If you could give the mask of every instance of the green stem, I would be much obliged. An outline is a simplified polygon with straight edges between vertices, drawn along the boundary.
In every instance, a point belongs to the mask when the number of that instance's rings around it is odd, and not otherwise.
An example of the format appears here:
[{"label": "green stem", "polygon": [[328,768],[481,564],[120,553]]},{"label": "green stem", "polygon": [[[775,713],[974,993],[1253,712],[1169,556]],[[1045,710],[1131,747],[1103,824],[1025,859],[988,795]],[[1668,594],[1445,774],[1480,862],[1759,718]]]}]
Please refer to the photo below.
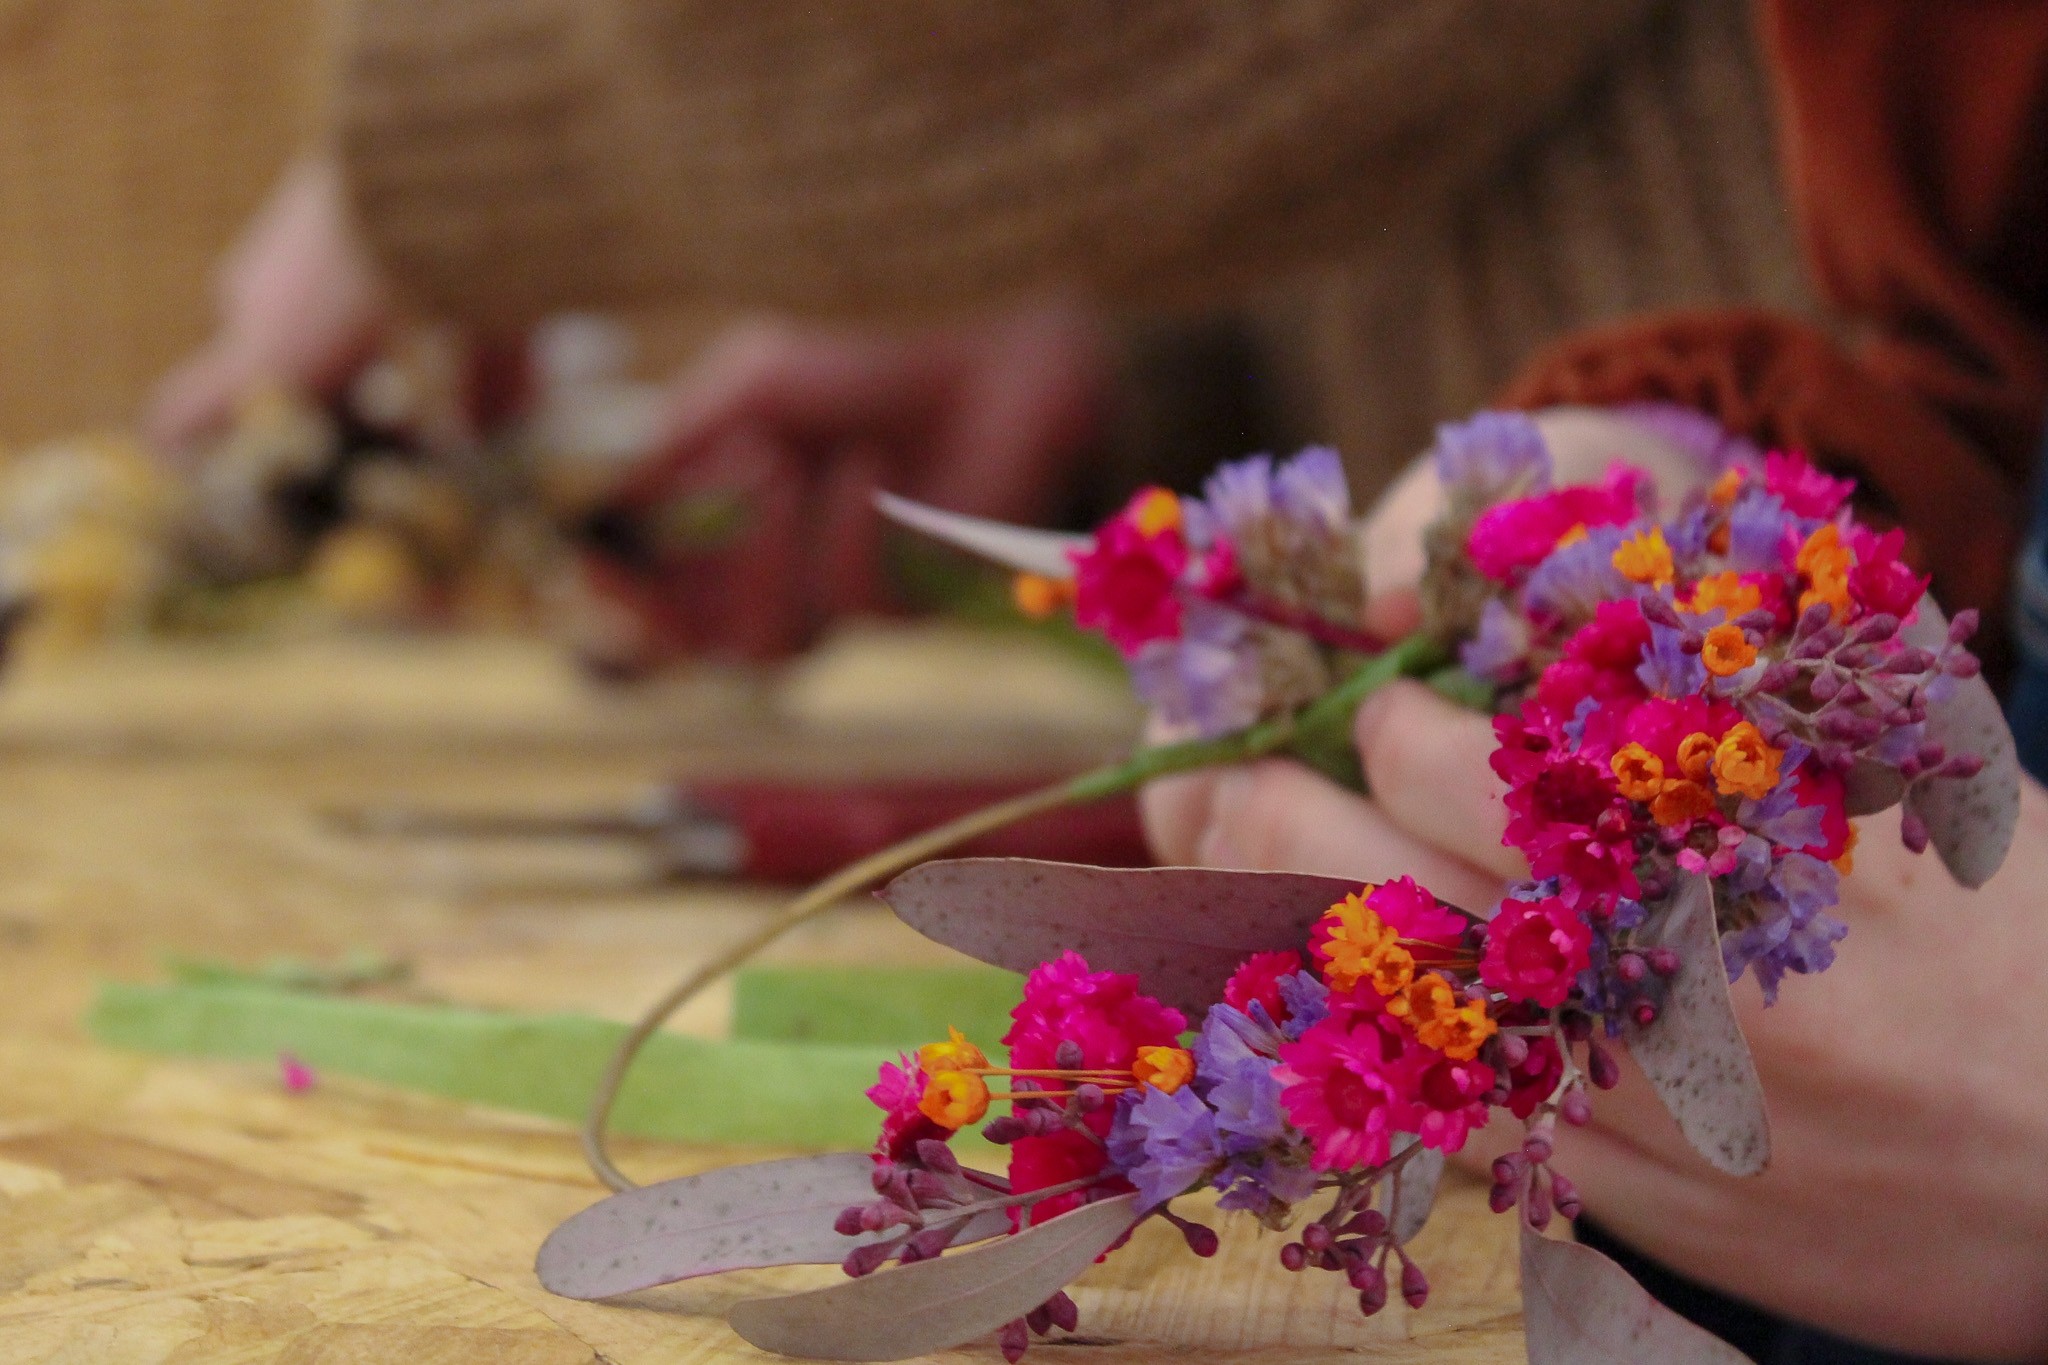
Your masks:
[{"label": "green stem", "polygon": [[1367,695],[1401,677],[1428,677],[1449,664],[1449,654],[1439,642],[1419,633],[1394,644],[1304,709],[1222,737],[1146,747],[1127,759],[979,811],[926,832],[865,858],[810,888],[755,931],[692,972],[644,1014],[620,1042],[595,1092],[582,1134],[586,1158],[594,1173],[615,1191],[633,1188],[635,1183],[615,1166],[606,1148],[611,1108],[641,1046],[678,1010],[716,981],[798,926],[824,913],[843,899],[969,839],[1044,811],[1118,795],[1161,776],[1290,752],[1343,780],[1347,776],[1329,755],[1349,755],[1352,718]]}]

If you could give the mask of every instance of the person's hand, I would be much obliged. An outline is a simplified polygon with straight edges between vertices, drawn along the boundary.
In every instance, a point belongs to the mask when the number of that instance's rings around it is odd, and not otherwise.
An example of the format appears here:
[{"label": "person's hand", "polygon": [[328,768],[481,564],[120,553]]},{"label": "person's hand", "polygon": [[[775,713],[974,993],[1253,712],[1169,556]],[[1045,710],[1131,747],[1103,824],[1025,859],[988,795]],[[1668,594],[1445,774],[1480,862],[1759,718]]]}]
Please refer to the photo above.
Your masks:
[{"label": "person's hand", "polygon": [[[1754,1180],[1721,1176],[1690,1150],[1645,1079],[1629,1065],[1617,1090],[1595,1094],[1592,1126],[1561,1131],[1555,1165],[1577,1182],[1587,1209],[1622,1238],[1681,1273],[1791,1317],[1849,1336],[1917,1352],[2035,1361],[2048,1354],[2048,1084],[2048,917],[2040,913],[2038,887],[2048,883],[2048,793],[2029,780],[2010,861],[1981,892],[1957,888],[1931,854],[1915,858],[1899,845],[1897,813],[1867,819],[1839,914],[1852,928],[1835,964],[1819,976],[1790,979],[1772,1008],[1747,980],[1734,993],[1772,1107],[1772,1167]],[[1162,862],[1305,871],[1377,880],[1409,873],[1452,902],[1487,907],[1527,868],[1499,841],[1506,822],[1500,785],[1488,768],[1490,723],[1414,684],[1399,684],[1367,702],[1356,735],[1374,800],[1356,796],[1289,762],[1171,781],[1146,793],[1149,828]],[[1463,1160],[1477,1171],[1520,1142],[1520,1124],[1499,1115],[1471,1141]]]},{"label": "person's hand", "polygon": [[367,250],[350,225],[337,166],[322,158],[293,165],[222,263],[217,283],[219,323],[213,338],[164,377],[143,414],[144,433],[159,450],[177,455],[227,427],[243,400],[266,385],[325,398],[337,393],[372,352],[392,317],[390,297]]},{"label": "person's hand", "polygon": [[639,624],[631,659],[612,663],[641,670],[685,653],[773,657],[801,647],[834,615],[875,606],[884,596],[873,493],[882,488],[971,514],[1029,521],[1047,512],[1062,471],[1090,447],[1109,391],[1107,347],[1093,317],[1064,305],[1044,304],[971,325],[898,335],[754,322],[734,329],[676,381],[655,455],[631,476],[599,521],[623,547],[599,545],[585,564],[594,588]]}]

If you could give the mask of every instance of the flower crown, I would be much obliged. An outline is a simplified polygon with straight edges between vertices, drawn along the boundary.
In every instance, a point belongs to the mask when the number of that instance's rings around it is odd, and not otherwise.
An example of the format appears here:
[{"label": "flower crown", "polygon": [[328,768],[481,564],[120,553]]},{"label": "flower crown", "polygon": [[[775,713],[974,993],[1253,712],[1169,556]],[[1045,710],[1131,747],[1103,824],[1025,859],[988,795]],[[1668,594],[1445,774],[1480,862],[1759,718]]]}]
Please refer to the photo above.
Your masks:
[{"label": "flower crown", "polygon": [[[1834,914],[1863,816],[1902,804],[1902,839],[1975,887],[2001,864],[2017,816],[2018,778],[2010,735],[1967,647],[1975,614],[1945,619],[1904,557],[1904,535],[1860,525],[1848,508],[1853,488],[1792,453],[1760,453],[1688,413],[1624,410],[1623,419],[1690,452],[1701,479],[1665,516],[1644,471],[1618,463],[1595,483],[1555,486],[1544,428],[1525,414],[1487,413],[1440,431],[1434,456],[1444,509],[1427,534],[1423,635],[1390,648],[1364,630],[1363,556],[1340,463],[1327,449],[1225,466],[1192,498],[1148,487],[1088,538],[1053,537],[893,502],[900,518],[1015,567],[1020,606],[1072,612],[1124,652],[1139,695],[1221,761],[1255,750],[1232,737],[1265,735],[1345,777],[1310,721],[1397,672],[1419,673],[1492,711],[1511,844],[1531,870],[1492,907],[1454,908],[1405,876],[1376,886],[1287,873],[1098,869],[1006,859],[925,863],[881,892],[913,928],[984,961],[1028,973],[1000,1055],[956,1032],[880,1069],[876,1150],[729,1169],[614,1196],[564,1224],[540,1256],[544,1284],[586,1298],[736,1267],[838,1260],[851,1278],[826,1290],[738,1304],[731,1323],[757,1346],[843,1360],[899,1358],[997,1332],[1006,1358],[1078,1316],[1063,1286],[1150,1217],[1171,1222],[1198,1256],[1215,1252],[1217,1233],[1174,1207],[1196,1193],[1287,1233],[1280,1265],[1344,1274],[1368,1316],[1395,1294],[1420,1309],[1430,1283],[1405,1246],[1427,1217],[1443,1160],[1504,1111],[1525,1126],[1519,1146],[1493,1164],[1492,1207],[1520,1213],[1530,1359],[1740,1359],[1654,1303],[1595,1251],[1538,1235],[1580,1197],[1552,1160],[1557,1123],[1584,1124],[1627,1047],[1694,1148],[1725,1173],[1752,1176],[1770,1159],[1767,1105],[1728,991],[1747,972],[1772,1002],[1786,976],[1827,969],[1850,927]],[[951,1140],[972,1126],[1009,1154],[1002,1174],[962,1164]]]}]

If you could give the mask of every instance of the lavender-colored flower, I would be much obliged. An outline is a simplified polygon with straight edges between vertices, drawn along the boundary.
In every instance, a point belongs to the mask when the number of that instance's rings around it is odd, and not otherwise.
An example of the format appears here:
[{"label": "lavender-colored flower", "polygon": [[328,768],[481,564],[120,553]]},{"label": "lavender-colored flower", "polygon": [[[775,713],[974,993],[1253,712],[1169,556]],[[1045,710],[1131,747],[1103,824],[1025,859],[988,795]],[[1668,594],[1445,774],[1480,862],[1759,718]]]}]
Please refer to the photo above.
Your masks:
[{"label": "lavender-colored flower", "polygon": [[1281,1031],[1289,1041],[1297,1041],[1307,1030],[1323,1020],[1328,1014],[1329,988],[1310,972],[1302,971],[1280,978],[1277,984],[1282,1001],[1290,1016]]},{"label": "lavender-colored flower", "polygon": [[1269,1151],[1231,1158],[1212,1181],[1213,1187],[1224,1191],[1217,1207],[1227,1211],[1247,1211],[1263,1218],[1284,1206],[1300,1203],[1313,1195],[1317,1186],[1318,1174],[1305,1163],[1306,1152]]},{"label": "lavender-colored flower", "polygon": [[1116,1116],[1108,1140],[1109,1161],[1138,1188],[1141,1212],[1155,1208],[1204,1181],[1222,1156],[1217,1139],[1215,1116],[1191,1088],[1184,1086],[1170,1093],[1147,1086],[1126,1092],[1119,1098]]},{"label": "lavender-colored flower", "polygon": [[1241,1155],[1284,1140],[1289,1130],[1280,1102],[1282,1086],[1272,1073],[1277,1061],[1249,1055],[1233,1064],[1227,1077],[1209,1091],[1207,1101],[1214,1111],[1216,1129],[1226,1154]]},{"label": "lavender-colored flower", "polygon": [[1767,1003],[1774,1003],[1780,982],[1787,972],[1811,973],[1823,970],[1834,961],[1834,944],[1847,934],[1847,926],[1828,912],[1838,901],[1839,875],[1831,865],[1803,853],[1790,853],[1776,860],[1762,890],[1749,900],[1757,915],[1755,922],[1723,938],[1724,963],[1732,982],[1746,969],[1754,972]]},{"label": "lavender-colored flower", "polygon": [[1541,429],[1526,413],[1483,411],[1463,422],[1439,425],[1433,454],[1437,476],[1450,496],[1480,505],[1547,490],[1552,478],[1551,459]]},{"label": "lavender-colored flower", "polygon": [[1489,598],[1484,605],[1474,636],[1461,646],[1460,661],[1465,669],[1480,679],[1500,685],[1515,682],[1525,670],[1531,631],[1526,617],[1510,609],[1499,598]]},{"label": "lavender-colored flower", "polygon": [[1682,567],[1695,564],[1708,554],[1708,542],[1717,517],[1714,508],[1703,504],[1688,508],[1665,527],[1666,539],[1676,563]]},{"label": "lavender-colored flower", "polygon": [[1261,454],[1220,465],[1205,481],[1201,499],[1183,499],[1183,508],[1191,538],[1204,545],[1219,535],[1243,534],[1244,529],[1273,516],[1276,505],[1275,474],[1273,457]]},{"label": "lavender-colored flower", "polygon": [[1789,527],[1798,535],[1799,519],[1792,516],[1776,496],[1753,489],[1742,492],[1728,512],[1729,546],[1726,557],[1729,567],[1737,571],[1779,571],[1785,567],[1785,548]]},{"label": "lavender-colored flower", "polygon": [[[1204,1085],[1219,1083],[1233,1076],[1240,1062],[1274,1057],[1280,1044],[1287,1040],[1267,1019],[1253,1017],[1226,1004],[1218,1003],[1211,1007],[1204,1019],[1193,1048],[1198,1081]],[[1262,1017],[1265,1011],[1254,1002]]]},{"label": "lavender-colored flower", "polygon": [[1693,408],[1668,403],[1640,402],[1614,406],[1610,412],[1650,431],[1696,456],[1705,472],[1718,473],[1733,465],[1762,469],[1763,451],[1750,440],[1729,431],[1711,418]]},{"label": "lavender-colored flower", "polygon": [[1654,624],[1650,626],[1651,644],[1642,663],[1637,667],[1636,676],[1652,693],[1675,699],[1693,696],[1703,690],[1707,679],[1706,670],[1697,653],[1686,653],[1682,647],[1682,632]]},{"label": "lavender-colored flower", "polygon": [[1531,573],[1523,589],[1526,607],[1571,621],[1590,618],[1602,602],[1626,599],[1635,589],[1613,564],[1613,557],[1628,531],[1615,525],[1591,528],[1585,537],[1552,551]]},{"label": "lavender-colored flower", "polygon": [[1192,726],[1201,737],[1212,737],[1244,728],[1260,719],[1264,705],[1263,670],[1255,635],[1245,617],[1203,599],[1193,597],[1184,604],[1182,637],[1177,641],[1156,641],[1146,645],[1129,665],[1133,686],[1139,697],[1171,725]]},{"label": "lavender-colored flower", "polygon": [[1272,495],[1275,509],[1282,517],[1335,534],[1347,529],[1352,514],[1347,475],[1338,452],[1329,446],[1309,446],[1280,465],[1274,477]]}]

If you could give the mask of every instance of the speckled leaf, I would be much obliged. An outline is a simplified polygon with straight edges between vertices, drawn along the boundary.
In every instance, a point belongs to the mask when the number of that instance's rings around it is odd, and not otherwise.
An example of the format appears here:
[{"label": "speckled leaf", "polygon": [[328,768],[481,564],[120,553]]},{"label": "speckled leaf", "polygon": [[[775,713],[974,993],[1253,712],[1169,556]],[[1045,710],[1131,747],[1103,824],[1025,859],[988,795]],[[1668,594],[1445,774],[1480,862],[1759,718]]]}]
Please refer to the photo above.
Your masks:
[{"label": "speckled leaf", "polygon": [[1023,859],[984,858],[931,861],[899,876],[878,893],[906,923],[928,937],[992,965],[1026,972],[1067,948],[1079,953],[1097,970],[1136,973],[1146,992],[1194,1017],[1220,998],[1225,981],[1246,956],[1261,951],[1302,948],[1313,923],[1329,906],[1360,887],[1359,882],[1301,874],[1184,868],[1116,869]]},{"label": "speckled leaf", "polygon": [[[2010,848],[2018,817],[2021,771],[2011,733],[1995,695],[1982,677],[1949,680],[1954,690],[1930,708],[1925,736],[1951,753],[1976,753],[1984,762],[1979,774],[1969,779],[1940,778],[1918,782],[1907,793],[1905,805],[1927,825],[1930,842],[1954,878],[1965,887],[1980,887],[1996,873]],[[1938,651],[1946,641],[1948,621],[1930,597],[1923,597],[1915,620],[1900,633],[1907,643]]]},{"label": "speckled leaf", "polygon": [[1646,1028],[1628,1024],[1626,1035],[1631,1051],[1689,1142],[1715,1167],[1734,1176],[1756,1175],[1765,1169],[1771,1156],[1767,1106],[1751,1053],[1734,1013],[1715,918],[1711,884],[1704,878],[1686,873],[1664,908],[1652,918],[1644,938],[1649,945],[1671,947],[1682,960],[1654,1022]]},{"label": "speckled leaf", "polygon": [[[558,1226],[538,1251],[535,1270],[544,1288],[572,1299],[599,1299],[720,1271],[792,1264],[834,1264],[857,1246],[878,1236],[847,1237],[834,1231],[833,1222],[844,1207],[874,1199],[871,1158],[861,1153],[835,1153],[724,1168],[619,1193],[585,1209]],[[980,1240],[1007,1231],[1007,1218],[999,1212],[976,1220],[961,1232],[960,1242]]]},{"label": "speckled leaf", "polygon": [[[1423,1149],[1406,1161],[1391,1184],[1382,1186],[1377,1201],[1381,1210],[1389,1215],[1397,1241],[1404,1245],[1421,1231],[1430,1215],[1445,1166],[1445,1155],[1438,1149]],[[1398,1211],[1395,1207],[1393,1196],[1397,1189],[1399,1194]]]},{"label": "speckled leaf", "polygon": [[1657,1302],[1618,1265],[1591,1247],[1544,1237],[1522,1226],[1521,1269],[1527,1361],[1537,1365],[1746,1365],[1747,1356]]},{"label": "speckled leaf", "polygon": [[865,1361],[898,1360],[956,1346],[980,1337],[1031,1311],[1078,1276],[1134,1224],[1136,1194],[1127,1194],[1083,1207],[1021,1232],[975,1247],[802,1294],[742,1301],[727,1315],[735,1331],[754,1346],[786,1355],[819,1359]]},{"label": "speckled leaf", "polygon": [[1085,550],[1092,542],[1089,536],[1045,531],[951,512],[882,491],[875,498],[877,507],[891,519],[943,542],[1012,569],[1056,579],[1072,578],[1074,571],[1068,551]]}]

